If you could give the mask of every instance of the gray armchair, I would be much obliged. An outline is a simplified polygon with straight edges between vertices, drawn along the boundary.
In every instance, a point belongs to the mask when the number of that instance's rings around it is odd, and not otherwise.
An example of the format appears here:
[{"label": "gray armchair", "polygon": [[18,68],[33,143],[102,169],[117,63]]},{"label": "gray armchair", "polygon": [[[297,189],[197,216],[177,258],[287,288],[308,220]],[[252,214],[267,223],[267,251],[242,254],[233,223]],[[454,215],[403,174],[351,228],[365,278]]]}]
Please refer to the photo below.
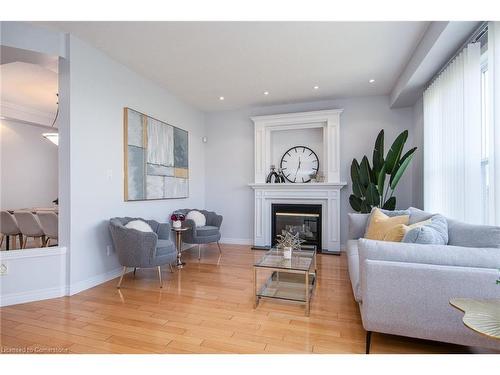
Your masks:
[{"label": "gray armchair", "polygon": [[[160,284],[160,288],[162,287],[161,270],[161,265],[170,264],[170,271],[173,272],[171,264],[176,260],[176,250],[174,244],[170,239],[170,225],[167,223],[159,223],[153,220],[146,220],[138,218],[123,217],[125,218],[114,218],[110,219],[109,226],[114,247],[117,253],[120,264],[124,267],[117,288],[120,288],[123,277],[128,267],[134,267],[134,275],[137,268],[157,268]],[[125,225],[132,220],[141,220],[149,224],[154,232],[144,232],[133,229],[126,228]]]},{"label": "gray armchair", "polygon": [[190,230],[183,233],[182,238],[185,243],[198,245],[198,259],[201,259],[201,245],[216,242],[220,253],[221,253],[221,248],[219,242],[221,237],[220,228],[222,223],[223,217],[215,212],[197,209],[182,209],[174,211],[177,213],[181,213],[187,215],[190,211],[195,210],[200,212],[206,217],[206,225],[201,227],[196,227],[194,221],[186,219],[183,223],[184,228],[189,226]]}]

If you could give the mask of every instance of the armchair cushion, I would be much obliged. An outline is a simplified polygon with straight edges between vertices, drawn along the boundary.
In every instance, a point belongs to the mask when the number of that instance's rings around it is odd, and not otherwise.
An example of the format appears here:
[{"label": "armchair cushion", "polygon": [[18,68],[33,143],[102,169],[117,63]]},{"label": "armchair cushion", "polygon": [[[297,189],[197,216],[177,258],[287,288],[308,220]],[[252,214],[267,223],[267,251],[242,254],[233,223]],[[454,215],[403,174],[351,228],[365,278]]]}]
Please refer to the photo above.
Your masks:
[{"label": "armchair cushion", "polygon": [[217,235],[219,232],[219,228],[215,226],[211,226],[208,225],[199,227],[196,228],[197,236],[208,236]]}]

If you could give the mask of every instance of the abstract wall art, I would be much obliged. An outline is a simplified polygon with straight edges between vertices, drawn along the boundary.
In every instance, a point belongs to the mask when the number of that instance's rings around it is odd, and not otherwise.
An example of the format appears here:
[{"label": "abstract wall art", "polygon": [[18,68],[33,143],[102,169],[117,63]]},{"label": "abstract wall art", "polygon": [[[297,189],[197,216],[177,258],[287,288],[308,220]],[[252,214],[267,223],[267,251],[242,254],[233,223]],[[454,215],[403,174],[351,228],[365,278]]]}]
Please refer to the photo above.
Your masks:
[{"label": "abstract wall art", "polygon": [[124,108],[124,165],[125,184],[124,189],[125,201],[149,200],[179,198],[187,198],[189,190],[188,143],[188,132],[129,108]]}]

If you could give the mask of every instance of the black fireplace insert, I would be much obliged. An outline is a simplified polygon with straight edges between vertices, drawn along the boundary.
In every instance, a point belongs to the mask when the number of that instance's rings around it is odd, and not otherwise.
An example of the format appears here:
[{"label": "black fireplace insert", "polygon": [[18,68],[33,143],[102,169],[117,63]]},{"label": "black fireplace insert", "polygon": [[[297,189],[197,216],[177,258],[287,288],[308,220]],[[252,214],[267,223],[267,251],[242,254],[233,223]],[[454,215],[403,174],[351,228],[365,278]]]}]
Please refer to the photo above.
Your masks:
[{"label": "black fireplace insert", "polygon": [[284,231],[290,231],[294,233],[299,233],[299,237],[305,241],[301,247],[305,249],[315,249],[320,253],[322,248],[321,237],[321,231],[322,223],[321,219],[322,209],[322,205],[308,204],[272,204],[271,211],[272,216],[271,220],[272,226],[272,246],[275,246],[277,242],[277,236]]}]

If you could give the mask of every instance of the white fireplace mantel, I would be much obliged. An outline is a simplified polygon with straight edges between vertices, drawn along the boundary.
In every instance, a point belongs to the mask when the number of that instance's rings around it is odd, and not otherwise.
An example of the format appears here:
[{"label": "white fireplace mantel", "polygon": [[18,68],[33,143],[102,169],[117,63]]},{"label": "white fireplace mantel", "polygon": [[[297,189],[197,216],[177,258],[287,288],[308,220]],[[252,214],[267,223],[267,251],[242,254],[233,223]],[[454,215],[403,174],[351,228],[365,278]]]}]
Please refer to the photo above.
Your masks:
[{"label": "white fireplace mantel", "polygon": [[322,206],[322,243],[323,251],[335,253],[340,252],[340,223],[339,219],[340,207],[339,203],[340,199],[340,190],[347,183],[296,183],[274,184],[259,183],[248,185],[254,189],[254,246],[271,246],[271,233],[272,205],[275,204],[291,203],[296,204],[318,204]]},{"label": "white fireplace mantel", "polygon": [[[254,154],[255,176],[254,183],[248,184],[254,191],[254,246],[271,246],[271,226],[272,204],[288,203],[301,204],[318,204],[322,206],[322,246],[324,251],[336,253],[340,250],[340,190],[347,184],[340,181],[340,139],[339,134],[341,109],[326,110],[252,117],[254,124]],[[324,183],[291,183],[271,184],[264,183],[271,164],[272,146],[272,132],[305,129],[322,128],[322,135],[323,153],[320,157],[320,163],[325,179]]]},{"label": "white fireplace mantel", "polygon": [[265,183],[266,177],[269,171],[270,165],[273,164],[271,159],[271,134],[275,131],[293,130],[317,128],[321,128],[323,133],[323,155],[320,156],[321,169],[325,177],[325,182],[334,183],[340,182],[340,139],[339,134],[340,116],[343,111],[342,109],[326,110],[252,117],[254,124],[254,149],[255,183]]}]

